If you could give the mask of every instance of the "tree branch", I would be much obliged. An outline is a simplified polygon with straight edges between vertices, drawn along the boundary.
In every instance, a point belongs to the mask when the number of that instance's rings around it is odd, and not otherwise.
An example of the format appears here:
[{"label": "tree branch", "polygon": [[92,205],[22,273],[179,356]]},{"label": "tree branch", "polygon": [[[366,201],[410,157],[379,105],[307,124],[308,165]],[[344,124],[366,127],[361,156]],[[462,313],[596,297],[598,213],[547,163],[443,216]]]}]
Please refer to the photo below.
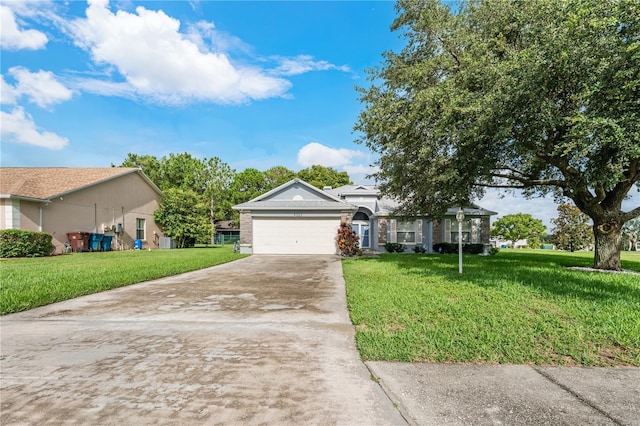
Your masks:
[{"label": "tree branch", "polygon": [[551,179],[533,179],[507,174],[495,173],[491,173],[490,176],[496,178],[500,178],[510,180],[514,180],[523,184],[524,187],[539,186],[556,186],[560,188],[566,188],[566,182],[561,180]]}]

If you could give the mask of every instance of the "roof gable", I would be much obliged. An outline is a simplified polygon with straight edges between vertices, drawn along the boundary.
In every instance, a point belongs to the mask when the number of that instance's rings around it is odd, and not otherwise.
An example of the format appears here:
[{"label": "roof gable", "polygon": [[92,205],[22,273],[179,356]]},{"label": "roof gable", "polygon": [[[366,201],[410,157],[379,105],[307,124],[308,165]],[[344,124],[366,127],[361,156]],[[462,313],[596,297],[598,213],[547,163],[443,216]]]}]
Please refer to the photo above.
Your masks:
[{"label": "roof gable", "polygon": [[233,207],[235,210],[277,210],[281,209],[296,210],[296,209],[305,210],[315,209],[322,210],[338,210],[342,209],[353,210],[353,206],[340,199],[301,180],[296,178],[276,188],[245,203],[239,204]]},{"label": "roof gable", "polygon": [[294,179],[290,181],[250,201],[250,202],[267,201],[327,201],[342,202],[341,200],[328,193],[317,188],[300,179]]},{"label": "roof gable", "polygon": [[119,167],[99,168],[64,168],[60,167],[46,168],[37,168],[1,167],[0,172],[0,195],[24,198],[40,199],[44,200],[67,194],[132,173],[138,173],[156,192],[161,193],[157,186],[138,168],[123,168]]}]

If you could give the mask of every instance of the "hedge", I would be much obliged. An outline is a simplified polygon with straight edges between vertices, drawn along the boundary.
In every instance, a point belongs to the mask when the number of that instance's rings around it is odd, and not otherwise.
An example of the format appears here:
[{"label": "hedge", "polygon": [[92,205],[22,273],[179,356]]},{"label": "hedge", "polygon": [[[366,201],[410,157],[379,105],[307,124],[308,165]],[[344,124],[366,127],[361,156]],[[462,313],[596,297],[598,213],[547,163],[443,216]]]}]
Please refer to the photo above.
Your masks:
[{"label": "hedge", "polygon": [[[458,253],[458,243],[437,243],[433,245],[433,249],[435,253],[439,253],[452,254]],[[484,248],[484,244],[463,244],[463,253],[468,254],[479,254],[483,253]]]},{"label": "hedge", "polygon": [[52,243],[52,235],[44,232],[27,231],[12,229],[0,230],[0,258],[28,257],[36,257],[47,256],[53,251],[54,247]]}]

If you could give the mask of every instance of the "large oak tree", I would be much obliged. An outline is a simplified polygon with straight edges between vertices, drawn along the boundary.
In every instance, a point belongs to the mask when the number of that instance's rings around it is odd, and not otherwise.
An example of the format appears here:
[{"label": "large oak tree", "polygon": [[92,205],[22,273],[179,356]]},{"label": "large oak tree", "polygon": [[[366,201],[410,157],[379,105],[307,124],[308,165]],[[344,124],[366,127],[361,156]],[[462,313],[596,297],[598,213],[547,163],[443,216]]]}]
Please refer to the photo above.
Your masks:
[{"label": "large oak tree", "polygon": [[536,0],[518,1],[488,0],[463,2],[453,11],[438,0],[399,0],[393,30],[401,31],[407,44],[400,52],[385,52],[383,65],[369,71],[370,87],[359,89],[364,108],[355,127],[363,135],[360,140],[379,155],[379,171],[374,175],[385,193],[406,201],[404,211],[442,215],[445,209],[482,196],[486,187],[521,189],[527,196],[551,195],[569,199],[592,219],[596,245],[594,267],[605,269],[620,269],[620,242],[622,225],[640,214],[640,206],[623,212],[622,201],[640,180],[640,0]]}]

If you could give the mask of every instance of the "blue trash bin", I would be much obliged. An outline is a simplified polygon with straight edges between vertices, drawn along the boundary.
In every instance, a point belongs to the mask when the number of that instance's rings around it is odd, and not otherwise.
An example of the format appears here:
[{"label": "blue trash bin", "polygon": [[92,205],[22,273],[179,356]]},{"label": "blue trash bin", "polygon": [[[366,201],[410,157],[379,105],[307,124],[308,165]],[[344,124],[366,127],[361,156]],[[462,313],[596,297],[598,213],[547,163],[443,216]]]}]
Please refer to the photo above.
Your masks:
[{"label": "blue trash bin", "polygon": [[137,250],[141,250],[142,248],[142,241],[141,239],[138,239],[134,240],[134,249]]},{"label": "blue trash bin", "polygon": [[103,251],[112,251],[112,242],[113,236],[111,235],[104,235],[102,241],[101,246]]},{"label": "blue trash bin", "polygon": [[90,236],[89,243],[90,251],[100,251],[102,247],[101,248],[101,243],[103,239],[104,235],[105,234],[98,234],[92,233]]}]

